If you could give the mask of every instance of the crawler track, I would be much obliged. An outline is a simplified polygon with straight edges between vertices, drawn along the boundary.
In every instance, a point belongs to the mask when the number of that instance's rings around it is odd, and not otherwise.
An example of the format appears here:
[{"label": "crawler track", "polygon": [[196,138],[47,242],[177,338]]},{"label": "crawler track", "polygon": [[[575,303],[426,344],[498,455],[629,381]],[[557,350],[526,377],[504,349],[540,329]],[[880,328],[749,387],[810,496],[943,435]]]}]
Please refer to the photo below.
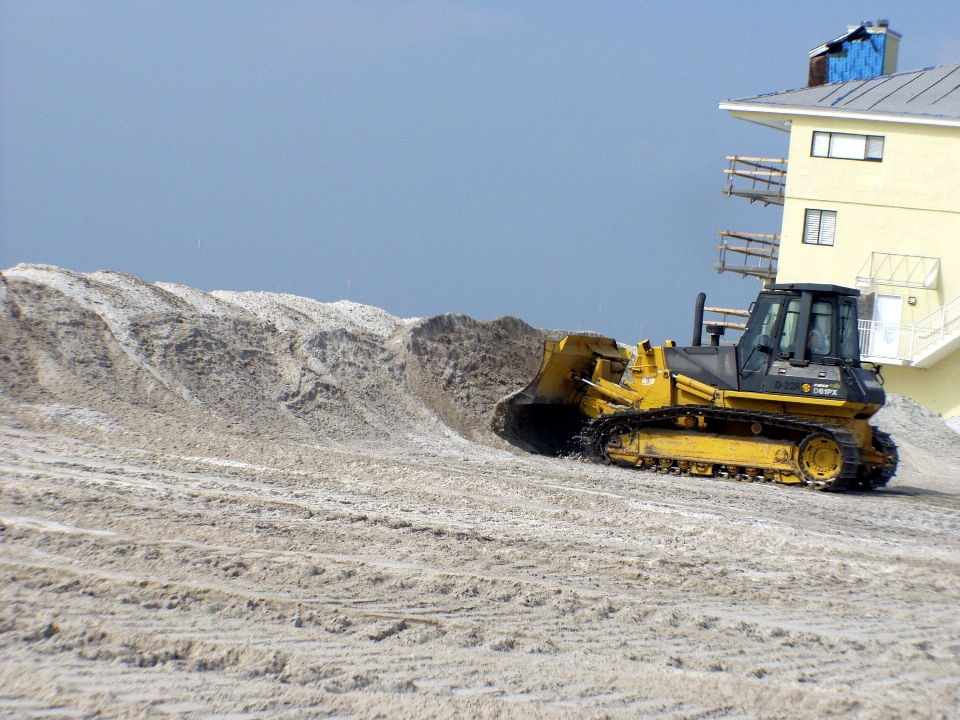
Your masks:
[{"label": "crawler track", "polygon": [[884,467],[871,474],[869,478],[870,487],[874,488],[885,486],[895,474],[897,469],[899,460],[897,446],[889,434],[876,428],[873,428],[873,441],[876,448],[888,456],[892,456],[892,461],[887,463]]},{"label": "crawler track", "polygon": [[[676,406],[646,411],[629,411],[589,421],[580,436],[584,452],[588,455],[614,462],[607,453],[608,442],[615,435],[634,433],[645,427],[670,428],[678,433],[693,434],[698,430],[684,430],[677,427],[673,421],[682,417],[697,416],[704,418],[710,431],[723,435],[736,425],[749,426],[758,422],[764,427],[760,437],[789,441],[799,446],[817,436],[824,436],[838,443],[841,454],[840,472],[835,477],[822,480],[813,477],[798,463],[795,472],[808,484],[823,490],[842,491],[852,489],[865,489],[884,485],[895,472],[896,464],[871,473],[861,462],[861,456],[856,439],[847,427],[839,424],[824,424],[776,414],[709,407]],[[896,448],[887,434],[875,430],[875,441],[882,452],[889,452],[890,447]],[[727,464],[723,458],[717,458],[711,462],[713,476],[724,475]],[[657,470],[678,474],[682,471],[676,465],[665,467],[661,465]]]}]

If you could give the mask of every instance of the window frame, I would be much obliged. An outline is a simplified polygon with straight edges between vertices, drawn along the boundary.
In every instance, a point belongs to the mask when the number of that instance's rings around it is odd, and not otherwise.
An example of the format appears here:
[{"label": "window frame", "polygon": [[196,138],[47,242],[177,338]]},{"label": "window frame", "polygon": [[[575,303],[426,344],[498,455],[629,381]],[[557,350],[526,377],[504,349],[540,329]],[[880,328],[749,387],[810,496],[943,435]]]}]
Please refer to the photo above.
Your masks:
[{"label": "window frame", "polygon": [[[847,133],[828,131],[820,131],[814,130],[811,137],[810,156],[817,158],[850,160],[862,162],[882,162],[885,149],[885,136],[856,133]],[[864,157],[857,157],[840,156],[832,154],[834,145],[833,140],[835,135],[850,138],[864,138]],[[818,136],[827,136],[827,149],[826,154],[816,154]],[[869,156],[868,152],[871,142],[879,140],[880,148],[879,156]]]},{"label": "window frame", "polygon": [[[833,210],[814,208],[805,208],[803,228],[801,238],[802,244],[807,244],[817,246],[831,247],[835,246],[836,238],[836,231],[838,220],[838,212]],[[817,242],[808,242],[808,230],[811,213],[818,213],[817,226]],[[833,218],[832,229],[832,235],[829,239],[829,243],[824,241],[824,227],[823,220],[825,212],[831,214]]]}]

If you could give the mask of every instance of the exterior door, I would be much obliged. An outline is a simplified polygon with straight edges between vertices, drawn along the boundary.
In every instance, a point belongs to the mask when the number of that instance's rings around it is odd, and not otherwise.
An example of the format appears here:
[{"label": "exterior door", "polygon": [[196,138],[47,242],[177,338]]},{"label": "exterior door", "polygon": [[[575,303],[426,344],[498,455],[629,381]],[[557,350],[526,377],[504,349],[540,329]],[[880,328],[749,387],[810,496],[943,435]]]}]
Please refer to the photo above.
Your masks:
[{"label": "exterior door", "polygon": [[871,333],[869,355],[876,357],[899,358],[900,325],[903,297],[899,295],[879,294],[875,295],[873,332]]}]

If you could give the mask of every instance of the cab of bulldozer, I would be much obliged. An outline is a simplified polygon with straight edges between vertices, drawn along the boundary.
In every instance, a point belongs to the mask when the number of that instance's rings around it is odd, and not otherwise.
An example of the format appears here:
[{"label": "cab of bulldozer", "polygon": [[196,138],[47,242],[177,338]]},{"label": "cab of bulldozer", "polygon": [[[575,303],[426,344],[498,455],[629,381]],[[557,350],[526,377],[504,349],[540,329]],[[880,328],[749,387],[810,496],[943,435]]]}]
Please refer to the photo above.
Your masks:
[{"label": "cab of bulldozer", "polygon": [[840,375],[842,369],[861,368],[857,314],[859,290],[831,285],[807,284],[770,285],[762,291],[754,304],[745,330],[737,346],[738,384],[741,391],[802,394],[822,386],[821,393],[838,397],[834,390],[843,390]]}]

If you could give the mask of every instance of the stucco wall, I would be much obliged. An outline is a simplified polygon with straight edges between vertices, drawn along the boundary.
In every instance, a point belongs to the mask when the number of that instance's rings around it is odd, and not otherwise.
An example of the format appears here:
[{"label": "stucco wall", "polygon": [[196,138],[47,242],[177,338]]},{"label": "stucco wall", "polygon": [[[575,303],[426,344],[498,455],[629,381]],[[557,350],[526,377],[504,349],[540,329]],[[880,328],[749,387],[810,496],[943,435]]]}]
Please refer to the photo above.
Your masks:
[{"label": "stucco wall", "polygon": [[[912,323],[960,293],[960,129],[926,126],[799,117],[793,119],[777,282],[829,282],[850,286],[855,285],[857,273],[873,251],[941,257],[940,283],[934,290],[878,287],[878,291],[918,297],[916,307],[904,303],[903,323]],[[810,157],[813,130],[880,135],[885,137],[883,162],[876,162]],[[836,242],[833,247],[802,244],[805,209],[810,208],[837,210]]]},{"label": "stucco wall", "polygon": [[945,417],[960,415],[960,352],[954,352],[928,369],[923,369],[886,365],[882,366],[882,374],[885,380],[884,388],[886,392],[908,397],[920,403],[932,411],[941,414]]}]

